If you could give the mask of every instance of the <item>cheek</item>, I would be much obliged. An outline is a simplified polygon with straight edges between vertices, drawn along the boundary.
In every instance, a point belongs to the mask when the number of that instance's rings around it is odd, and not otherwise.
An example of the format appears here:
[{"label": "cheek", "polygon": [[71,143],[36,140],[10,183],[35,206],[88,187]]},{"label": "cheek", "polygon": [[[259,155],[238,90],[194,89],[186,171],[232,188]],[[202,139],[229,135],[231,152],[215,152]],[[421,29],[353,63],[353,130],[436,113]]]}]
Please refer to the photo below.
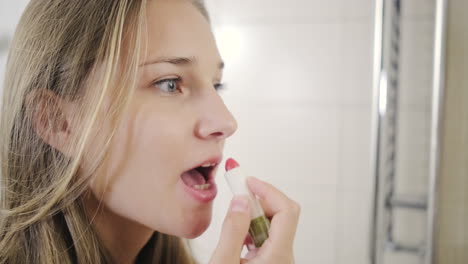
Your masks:
[{"label": "cheek", "polygon": [[127,203],[129,206],[133,204],[140,208],[150,203],[153,206],[163,201],[168,192],[175,185],[179,178],[177,164],[180,164],[178,160],[181,149],[179,145],[180,137],[175,131],[181,131],[176,129],[167,131],[171,124],[164,124],[161,120],[147,118],[143,120],[128,118],[124,123],[117,131],[113,140],[109,157],[106,161],[103,170],[93,183],[93,189],[99,193],[105,193],[106,200],[121,203],[120,207]]},{"label": "cheek", "polygon": [[132,220],[152,229],[171,234],[186,237],[195,237],[202,233],[209,225],[211,218],[211,205],[202,207],[195,207],[180,198],[180,175],[186,167],[193,163],[193,156],[190,152],[190,143],[193,139],[187,118],[174,118],[177,122],[153,115],[126,117],[123,124],[117,131],[113,140],[109,157],[99,174],[95,178],[91,185],[94,194],[104,201],[105,206],[116,214]]}]

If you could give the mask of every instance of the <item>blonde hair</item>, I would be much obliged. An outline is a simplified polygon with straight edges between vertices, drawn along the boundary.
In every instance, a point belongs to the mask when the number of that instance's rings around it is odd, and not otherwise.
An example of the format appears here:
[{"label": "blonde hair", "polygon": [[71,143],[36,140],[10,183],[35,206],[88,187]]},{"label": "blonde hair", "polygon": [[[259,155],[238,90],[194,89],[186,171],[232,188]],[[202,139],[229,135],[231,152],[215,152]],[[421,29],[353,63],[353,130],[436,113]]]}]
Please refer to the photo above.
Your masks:
[{"label": "blonde hair", "polygon": [[[87,193],[89,176],[100,168],[107,156],[114,133],[123,113],[127,107],[136,83],[142,35],[145,28],[146,0],[92,0],[80,1],[58,0],[32,0],[27,7],[17,28],[9,54],[2,103],[0,130],[1,162],[0,263],[109,263],[110,259],[92,226],[91,218],[86,214],[82,198]],[[194,263],[184,240],[156,232],[139,255],[138,263]],[[35,122],[44,122],[46,129],[45,134],[54,130],[62,114],[58,103],[52,93],[61,99],[76,102],[79,107],[71,120],[80,124],[74,132],[77,136],[63,153],[50,146],[38,134]],[[106,139],[88,175],[83,175],[79,168],[91,139],[97,133],[106,133]],[[112,131],[99,131],[100,120],[112,120]],[[201,0],[192,2],[209,21],[208,14]],[[87,85],[91,76],[99,70],[99,77],[92,89]],[[111,105],[105,107],[102,100],[107,96],[112,96]]]}]

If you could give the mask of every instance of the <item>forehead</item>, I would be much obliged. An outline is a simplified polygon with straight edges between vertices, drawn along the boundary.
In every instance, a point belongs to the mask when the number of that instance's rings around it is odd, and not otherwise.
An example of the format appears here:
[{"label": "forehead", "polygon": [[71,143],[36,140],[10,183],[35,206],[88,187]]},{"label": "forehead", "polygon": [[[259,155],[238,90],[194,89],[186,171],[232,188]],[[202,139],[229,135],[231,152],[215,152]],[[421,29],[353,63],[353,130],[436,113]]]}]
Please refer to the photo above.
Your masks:
[{"label": "forehead", "polygon": [[147,57],[172,56],[195,57],[201,59],[209,58],[217,60],[220,60],[219,52],[216,46],[215,40],[209,23],[206,19],[189,0],[154,0],[148,2],[146,15],[147,23],[147,31],[143,38],[144,43],[147,45]]}]

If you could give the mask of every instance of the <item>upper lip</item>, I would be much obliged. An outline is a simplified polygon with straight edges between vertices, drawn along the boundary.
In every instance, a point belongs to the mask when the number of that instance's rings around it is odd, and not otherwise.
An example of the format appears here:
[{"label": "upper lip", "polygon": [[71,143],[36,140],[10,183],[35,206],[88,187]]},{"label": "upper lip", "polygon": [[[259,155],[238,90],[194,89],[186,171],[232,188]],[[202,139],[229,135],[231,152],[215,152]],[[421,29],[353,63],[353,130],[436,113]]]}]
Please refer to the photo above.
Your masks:
[{"label": "upper lip", "polygon": [[197,168],[207,164],[214,164],[214,166],[210,167],[210,169],[208,175],[204,175],[209,179],[206,180],[210,181],[214,178],[214,174],[215,170],[221,162],[222,160],[222,155],[215,155],[201,162],[187,170],[185,171],[189,171]]}]

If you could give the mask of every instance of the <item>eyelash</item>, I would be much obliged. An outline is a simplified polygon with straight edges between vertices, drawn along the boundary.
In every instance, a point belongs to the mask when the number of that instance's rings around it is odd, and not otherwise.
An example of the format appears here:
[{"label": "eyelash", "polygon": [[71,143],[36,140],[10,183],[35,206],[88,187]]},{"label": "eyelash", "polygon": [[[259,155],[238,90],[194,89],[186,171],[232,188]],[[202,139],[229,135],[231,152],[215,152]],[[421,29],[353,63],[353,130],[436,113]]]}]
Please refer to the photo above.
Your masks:
[{"label": "eyelash", "polygon": [[[176,89],[180,91],[179,87],[182,80],[181,78],[168,78],[170,79],[165,79],[157,81],[152,84],[152,86],[159,86],[165,83],[174,82],[176,83]],[[173,92],[168,92],[164,91],[163,92],[167,93],[171,93]]]},{"label": "eyelash", "polygon": [[[175,82],[177,86],[177,90],[181,91],[180,90],[179,87],[182,80],[181,78],[168,78],[170,79],[165,79],[157,81],[152,84],[152,86],[158,86],[165,83],[171,82]],[[226,87],[224,83],[216,83],[218,84],[214,84],[214,89],[219,92],[225,89],[226,89]],[[165,92],[168,93],[173,93],[171,92]]]},{"label": "eyelash", "polygon": [[217,92],[218,90],[218,92],[226,89],[226,85],[223,83],[217,83],[219,84],[215,84],[214,87]]}]

